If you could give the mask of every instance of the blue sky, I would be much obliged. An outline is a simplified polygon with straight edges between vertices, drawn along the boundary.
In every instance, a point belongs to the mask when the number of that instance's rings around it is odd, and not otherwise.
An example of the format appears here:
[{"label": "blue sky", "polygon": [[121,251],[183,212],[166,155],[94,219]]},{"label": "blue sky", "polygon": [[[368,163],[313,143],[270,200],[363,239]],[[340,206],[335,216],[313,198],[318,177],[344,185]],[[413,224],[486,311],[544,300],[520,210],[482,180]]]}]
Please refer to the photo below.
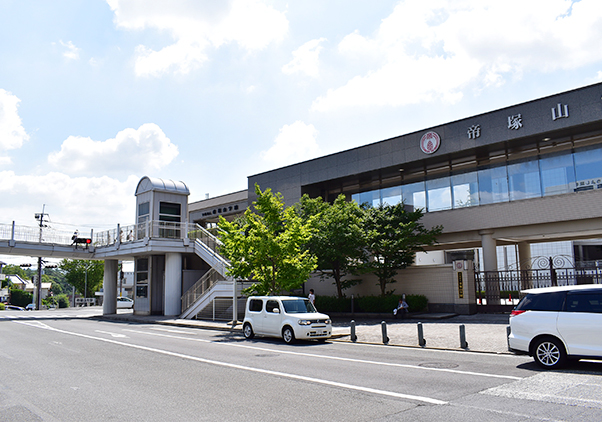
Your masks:
[{"label": "blue sky", "polygon": [[34,214],[41,212],[43,204],[55,229],[101,229],[134,223],[135,185],[144,175],[186,182],[192,201],[245,189],[249,175],[548,95],[602,81],[602,3],[598,0],[406,0],[204,1],[160,0],[0,0],[0,223],[35,226]]}]

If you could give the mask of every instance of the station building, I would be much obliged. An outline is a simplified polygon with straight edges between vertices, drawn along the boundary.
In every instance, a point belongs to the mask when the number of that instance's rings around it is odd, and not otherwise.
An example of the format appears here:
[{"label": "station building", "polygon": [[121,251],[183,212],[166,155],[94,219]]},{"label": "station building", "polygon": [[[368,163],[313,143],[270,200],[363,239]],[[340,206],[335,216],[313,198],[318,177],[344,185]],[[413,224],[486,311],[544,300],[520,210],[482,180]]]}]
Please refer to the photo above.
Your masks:
[{"label": "station building", "polygon": [[[592,269],[585,279],[598,281],[597,266],[602,254],[599,240],[602,236],[602,83],[589,86],[538,99],[273,170],[248,177],[248,190],[188,204],[189,220],[208,228],[216,224],[220,215],[230,219],[240,215],[255,199],[254,184],[282,194],[287,205],[294,205],[304,194],[332,201],[342,193],[350,200],[372,205],[403,203],[425,211],[423,222],[426,227],[443,225],[443,232],[427,254],[418,254],[416,265],[399,272],[397,283],[391,285],[395,293],[426,294],[433,311],[475,312],[480,288],[464,288],[463,280],[471,282],[482,273],[513,269],[518,272],[532,270],[543,256],[547,262],[566,260],[561,266],[575,269],[580,266]],[[376,280],[367,275],[362,284],[348,290],[348,294],[377,294]],[[321,294],[334,295],[334,286],[313,278],[306,284]],[[518,287],[524,288],[534,284],[532,280]]]}]

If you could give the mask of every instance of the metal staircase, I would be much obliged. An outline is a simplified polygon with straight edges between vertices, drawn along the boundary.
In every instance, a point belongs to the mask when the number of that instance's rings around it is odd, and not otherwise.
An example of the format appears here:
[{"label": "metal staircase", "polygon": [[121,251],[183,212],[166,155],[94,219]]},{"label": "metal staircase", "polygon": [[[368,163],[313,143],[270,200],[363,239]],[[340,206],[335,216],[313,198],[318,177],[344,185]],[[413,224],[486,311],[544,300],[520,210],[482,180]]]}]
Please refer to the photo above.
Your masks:
[{"label": "metal staircase", "polygon": [[192,319],[210,305],[214,304],[217,298],[229,299],[230,303],[233,303],[234,291],[234,280],[226,274],[229,267],[229,262],[219,254],[218,250],[221,243],[217,237],[201,226],[196,225],[188,234],[189,238],[194,239],[194,245],[195,253],[207,263],[212,268],[206,273],[189,289],[182,295],[182,313],[179,318]]}]

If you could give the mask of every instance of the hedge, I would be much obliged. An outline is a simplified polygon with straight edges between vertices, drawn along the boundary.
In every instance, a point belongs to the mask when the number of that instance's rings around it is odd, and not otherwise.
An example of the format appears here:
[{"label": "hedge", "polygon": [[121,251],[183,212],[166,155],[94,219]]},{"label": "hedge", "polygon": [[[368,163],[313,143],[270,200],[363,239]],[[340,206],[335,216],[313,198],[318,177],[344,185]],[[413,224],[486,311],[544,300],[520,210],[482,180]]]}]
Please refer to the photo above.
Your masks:
[{"label": "hedge", "polygon": [[[394,295],[389,295],[385,296],[358,296],[353,298],[353,311],[357,313],[392,313],[393,309],[397,307],[400,296]],[[320,312],[337,312],[341,313],[346,312],[351,312],[351,298],[347,297],[340,298],[333,296],[317,296],[315,301],[316,307]],[[406,295],[406,301],[409,307],[409,312],[418,312],[425,311],[429,300],[423,295]]]},{"label": "hedge", "polygon": [[11,298],[10,299],[12,305],[24,307],[33,302],[33,296],[31,293],[15,288],[12,289],[10,289]]}]

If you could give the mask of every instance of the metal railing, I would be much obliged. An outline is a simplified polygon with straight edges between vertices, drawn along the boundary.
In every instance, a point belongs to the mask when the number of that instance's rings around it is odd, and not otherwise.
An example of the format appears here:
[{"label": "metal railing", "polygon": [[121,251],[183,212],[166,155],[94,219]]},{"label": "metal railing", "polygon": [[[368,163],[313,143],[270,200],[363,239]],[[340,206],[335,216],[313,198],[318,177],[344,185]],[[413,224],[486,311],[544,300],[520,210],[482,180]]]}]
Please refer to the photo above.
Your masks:
[{"label": "metal railing", "polygon": [[175,239],[198,239],[204,243],[214,252],[219,253],[219,248],[222,244],[216,235],[196,224],[160,221],[148,221],[138,224],[123,226],[118,225],[112,229],[96,232],[92,230],[88,233],[81,233],[54,229],[50,227],[44,227],[41,231],[39,227],[23,226],[12,224],[6,224],[0,223],[0,240],[9,240],[33,243],[41,243],[65,245],[73,245],[73,237],[76,233],[80,237],[92,239],[92,244],[96,246],[106,246],[140,240],[146,238]]},{"label": "metal railing", "polygon": [[573,268],[535,269],[502,271],[489,271],[475,272],[475,286],[478,305],[516,305],[520,297],[520,291],[525,289],[586,284],[602,284],[602,268],[596,267],[584,268]]},{"label": "metal railing", "polygon": [[219,281],[224,280],[224,277],[212,268],[204,274],[192,287],[185,292],[181,299],[182,301],[182,311],[185,311],[191,306],[201,297],[205,294],[205,292],[209,291],[213,285]]},{"label": "metal railing", "polygon": [[214,252],[219,254],[219,249],[222,245],[222,243],[217,237],[217,229],[208,230],[197,224],[193,225],[195,226],[190,226],[188,232],[188,238],[198,240],[202,242]]},{"label": "metal railing", "polygon": [[[40,232],[40,227],[22,226],[11,224],[4,224],[0,223],[0,240],[9,240],[33,243],[41,243],[65,245],[69,245],[73,243],[73,232],[71,231],[57,230],[50,227],[44,227]],[[85,237],[87,235],[81,235]]]}]

